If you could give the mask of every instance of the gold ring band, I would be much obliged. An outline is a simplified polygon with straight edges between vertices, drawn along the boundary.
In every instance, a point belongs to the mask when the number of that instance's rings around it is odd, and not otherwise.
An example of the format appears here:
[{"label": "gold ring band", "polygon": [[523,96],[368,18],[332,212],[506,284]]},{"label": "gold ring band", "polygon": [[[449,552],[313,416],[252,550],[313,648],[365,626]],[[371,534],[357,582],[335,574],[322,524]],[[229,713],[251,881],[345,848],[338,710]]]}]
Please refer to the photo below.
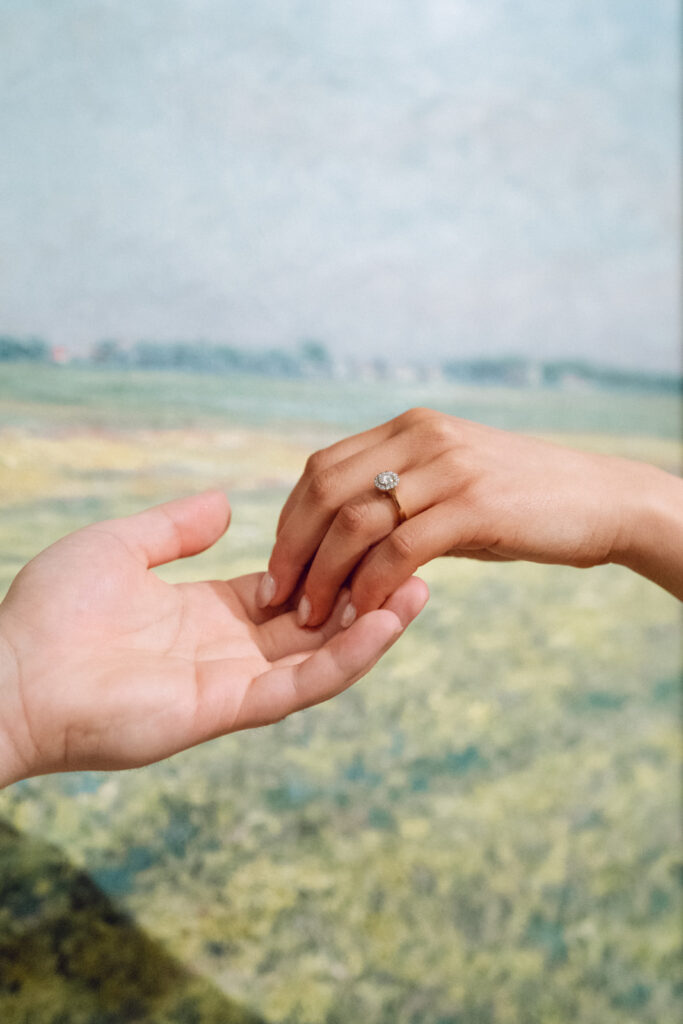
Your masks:
[{"label": "gold ring band", "polygon": [[386,492],[393,502],[398,514],[399,520],[399,524],[403,523],[407,520],[407,516],[399,501],[395,488],[394,488]]}]

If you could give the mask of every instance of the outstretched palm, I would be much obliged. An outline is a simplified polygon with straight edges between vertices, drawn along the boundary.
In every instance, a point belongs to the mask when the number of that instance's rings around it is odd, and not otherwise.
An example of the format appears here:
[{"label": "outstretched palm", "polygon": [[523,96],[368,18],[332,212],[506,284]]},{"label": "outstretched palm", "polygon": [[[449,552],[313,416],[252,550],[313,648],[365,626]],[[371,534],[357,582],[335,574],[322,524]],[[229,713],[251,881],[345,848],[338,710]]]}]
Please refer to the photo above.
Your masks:
[{"label": "outstretched palm", "polygon": [[359,619],[348,631],[339,631],[340,607],[321,631],[299,629],[294,611],[260,612],[254,601],[259,574],[229,580],[170,585],[150,571],[150,567],[206,549],[225,531],[230,513],[224,495],[213,492],[151,509],[136,516],[93,525],[64,538],[35,558],[18,576],[0,610],[0,633],[14,665],[4,697],[5,725],[21,765],[20,774],[88,768],[123,768],[149,763],[207,739],[235,730],[267,724],[337,693],[365,673],[425,603],[427,589],[417,580],[410,581],[379,610]]}]

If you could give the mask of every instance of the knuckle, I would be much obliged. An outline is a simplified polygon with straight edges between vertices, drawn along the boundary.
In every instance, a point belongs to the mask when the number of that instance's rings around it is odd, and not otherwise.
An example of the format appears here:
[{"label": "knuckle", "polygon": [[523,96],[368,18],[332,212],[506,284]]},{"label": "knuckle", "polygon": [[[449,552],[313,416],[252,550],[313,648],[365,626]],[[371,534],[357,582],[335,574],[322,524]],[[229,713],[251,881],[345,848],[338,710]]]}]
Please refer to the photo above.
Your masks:
[{"label": "knuckle", "polygon": [[463,457],[463,453],[454,447],[450,447],[441,453],[436,462],[444,479],[446,479],[451,485],[455,482],[462,482],[468,474],[468,467],[466,458]]},{"label": "knuckle", "polygon": [[315,478],[326,466],[326,451],[323,449],[313,453],[308,457],[305,465],[304,474],[307,478]]},{"label": "knuckle", "polygon": [[347,503],[341,507],[337,516],[337,525],[342,533],[355,535],[362,531],[366,524],[367,520],[367,507],[356,503]]},{"label": "knuckle", "polygon": [[455,430],[453,425],[448,419],[438,413],[423,421],[422,428],[426,439],[431,445],[440,449],[447,449],[451,447],[455,440]]},{"label": "knuckle", "polygon": [[415,559],[415,539],[409,531],[398,529],[392,532],[387,539],[387,553],[391,562],[409,563],[413,563]]},{"label": "knuckle", "polygon": [[404,412],[397,418],[399,423],[403,426],[411,427],[421,424],[426,417],[435,415],[433,411],[424,407],[412,407]]},{"label": "knuckle", "polygon": [[419,436],[421,444],[427,445],[431,448],[443,449],[450,447],[456,439],[457,433],[454,419],[430,408],[415,407],[408,410],[399,417],[398,421],[403,428],[408,428],[415,431]]},{"label": "knuckle", "polygon": [[326,506],[331,502],[335,491],[335,479],[336,475],[332,469],[322,469],[314,474],[311,479],[309,485],[309,495],[314,502],[321,505]]}]

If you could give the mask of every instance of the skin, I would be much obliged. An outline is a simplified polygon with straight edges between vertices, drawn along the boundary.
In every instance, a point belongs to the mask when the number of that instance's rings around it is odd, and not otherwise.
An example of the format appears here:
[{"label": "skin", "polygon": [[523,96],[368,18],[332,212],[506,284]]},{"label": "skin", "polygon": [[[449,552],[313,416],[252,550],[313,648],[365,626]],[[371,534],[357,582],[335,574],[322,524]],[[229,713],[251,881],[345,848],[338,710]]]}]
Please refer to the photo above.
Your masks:
[{"label": "skin", "polygon": [[339,628],[348,593],[339,594],[336,609],[321,630],[301,629],[293,609],[259,610],[255,597],[262,573],[228,580],[169,585],[151,571],[154,566],[200,552],[216,542],[229,525],[230,509],[223,493],[211,492],[159,506],[131,517],[95,524],[69,535],[39,554],[17,576],[0,608],[0,784],[55,771],[128,768],[150,763],[218,735],[275,722],[294,712],[334,696],[365,674],[423,607],[428,593],[420,579],[407,581],[376,611],[347,632]]},{"label": "skin", "polygon": [[[275,545],[257,597],[263,608],[286,602],[300,586],[299,621],[315,628],[327,620],[341,587],[350,584],[351,598],[342,619],[343,626],[381,606],[391,592],[431,558],[448,555],[504,562],[519,559],[585,568],[610,562],[626,565],[683,599],[683,481],[643,463],[583,452],[488,427],[420,407],[313,454],[281,513]],[[400,474],[398,497],[409,519],[401,525],[392,501],[373,487],[374,475],[387,468]]]}]

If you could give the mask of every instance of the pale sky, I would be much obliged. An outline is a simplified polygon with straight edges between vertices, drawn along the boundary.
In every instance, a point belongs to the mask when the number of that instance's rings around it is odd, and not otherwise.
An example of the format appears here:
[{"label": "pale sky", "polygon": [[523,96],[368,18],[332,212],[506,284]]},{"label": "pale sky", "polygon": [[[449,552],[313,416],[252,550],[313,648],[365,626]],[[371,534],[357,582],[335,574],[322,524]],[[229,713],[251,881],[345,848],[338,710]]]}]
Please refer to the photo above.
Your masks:
[{"label": "pale sky", "polygon": [[204,339],[247,346],[290,346],[307,336],[321,339],[337,354],[434,359],[514,353],[543,357],[586,357],[623,365],[678,369],[678,33],[676,0],[347,0],[0,0],[0,333],[35,334],[80,350],[101,338]]}]

